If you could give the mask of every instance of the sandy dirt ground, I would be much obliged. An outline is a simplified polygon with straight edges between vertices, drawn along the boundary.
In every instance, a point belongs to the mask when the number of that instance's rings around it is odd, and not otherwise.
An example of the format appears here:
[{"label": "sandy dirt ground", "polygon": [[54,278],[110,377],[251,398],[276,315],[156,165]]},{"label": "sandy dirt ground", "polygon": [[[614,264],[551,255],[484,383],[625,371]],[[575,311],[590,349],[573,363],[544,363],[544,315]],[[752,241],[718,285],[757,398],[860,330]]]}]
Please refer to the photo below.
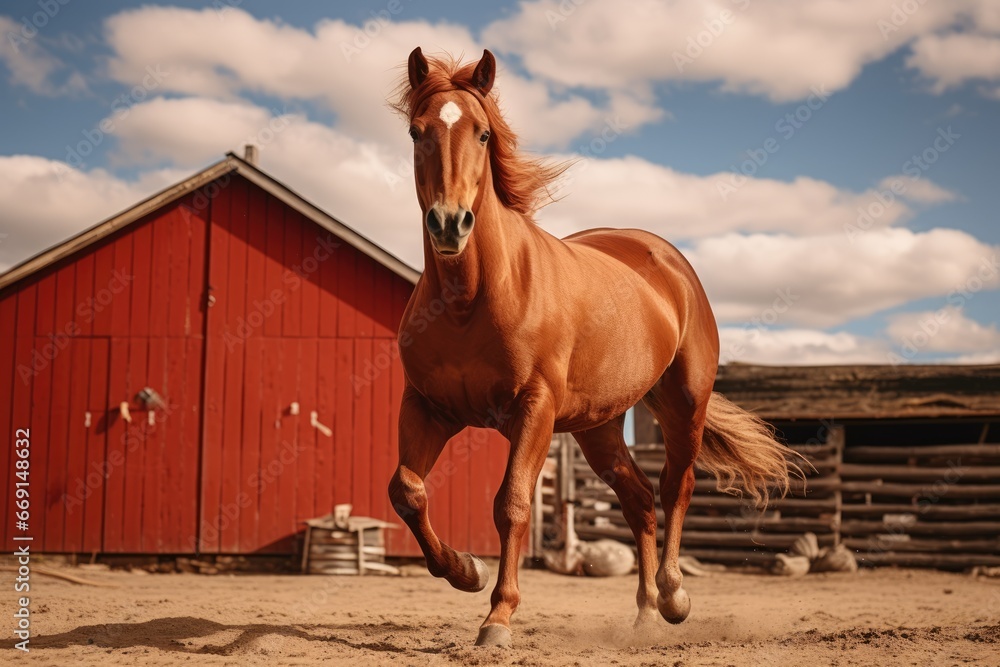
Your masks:
[{"label": "sandy dirt ground", "polygon": [[680,626],[661,625],[640,637],[632,632],[636,576],[601,579],[563,576],[536,570],[522,570],[522,604],[514,620],[514,647],[508,650],[472,647],[478,626],[489,607],[489,592],[463,594],[426,575],[363,578],[248,575],[143,574],[76,570],[72,572],[119,588],[86,587],[35,575],[32,580],[32,641],[29,655],[11,648],[13,593],[4,585],[0,664],[30,663],[42,665],[312,665],[317,664],[384,665],[717,665],[721,666],[806,665],[1000,665],[1000,580],[939,572],[889,569],[847,574],[810,575],[802,579],[727,573],[686,580],[694,605],[690,618]]}]

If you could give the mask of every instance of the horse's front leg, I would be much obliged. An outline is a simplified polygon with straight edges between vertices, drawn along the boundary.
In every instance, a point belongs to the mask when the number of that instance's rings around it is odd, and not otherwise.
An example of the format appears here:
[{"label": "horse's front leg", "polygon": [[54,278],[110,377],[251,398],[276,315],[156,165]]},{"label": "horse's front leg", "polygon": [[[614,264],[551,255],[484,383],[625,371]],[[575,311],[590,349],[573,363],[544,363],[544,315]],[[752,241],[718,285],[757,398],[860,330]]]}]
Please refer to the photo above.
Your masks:
[{"label": "horse's front leg", "polygon": [[436,577],[443,577],[456,589],[474,593],[485,588],[489,580],[489,573],[485,563],[471,554],[457,551],[440,541],[430,525],[428,509],[428,496],[424,481],[448,440],[458,432],[458,426],[445,423],[435,418],[424,398],[408,386],[404,390],[399,419],[399,465],[389,485],[389,496],[395,510],[411,530],[424,554],[429,572]]},{"label": "horse's front leg", "polygon": [[531,501],[535,484],[548,453],[553,431],[554,411],[551,399],[547,396],[542,399],[522,402],[522,411],[515,419],[508,434],[511,444],[510,454],[504,478],[495,498],[494,519],[501,541],[501,553],[498,579],[491,597],[492,608],[480,629],[477,646],[508,646],[511,640],[510,619],[519,604],[518,570],[522,539],[529,522]]}]

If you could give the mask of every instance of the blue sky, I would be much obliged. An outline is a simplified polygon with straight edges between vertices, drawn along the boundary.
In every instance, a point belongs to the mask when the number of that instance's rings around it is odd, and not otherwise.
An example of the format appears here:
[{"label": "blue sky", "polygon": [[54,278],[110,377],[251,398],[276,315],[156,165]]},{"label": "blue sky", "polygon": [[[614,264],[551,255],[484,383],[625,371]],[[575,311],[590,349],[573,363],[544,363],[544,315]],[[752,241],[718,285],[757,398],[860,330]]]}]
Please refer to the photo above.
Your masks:
[{"label": "blue sky", "polygon": [[[834,17],[826,4],[744,0],[647,2],[613,6],[595,2],[453,3],[404,0],[354,3],[178,2],[157,5],[71,0],[43,22],[37,18],[47,5],[39,2],[6,3],[0,13],[0,111],[8,131],[0,135],[1,270],[235,150],[269,124],[281,129],[261,147],[263,167],[411,263],[419,262],[418,213],[405,163],[409,148],[404,126],[383,105],[399,65],[414,45],[477,57],[485,45],[500,58],[499,94],[526,146],[540,152],[586,156],[559,202],[540,212],[539,223],[558,235],[593,226],[645,227],[684,248],[704,280],[721,324],[724,359],[780,363],[891,363],[917,337],[905,361],[996,362],[1000,357],[1000,278],[991,263],[1000,245],[996,157],[1000,151],[1000,13],[986,0],[965,0],[894,16],[894,2],[842,2]],[[905,189],[858,237],[849,229],[894,180]],[[676,59],[698,38],[704,46],[682,67]],[[626,128],[606,144],[598,139],[609,123]],[[914,172],[912,158],[928,152],[936,160]],[[790,304],[773,305],[781,289],[795,296]],[[741,167],[753,166],[749,178],[734,180]],[[81,142],[89,155],[75,162]],[[740,183],[729,196],[723,184]],[[164,75],[149,85],[151,70]]]}]

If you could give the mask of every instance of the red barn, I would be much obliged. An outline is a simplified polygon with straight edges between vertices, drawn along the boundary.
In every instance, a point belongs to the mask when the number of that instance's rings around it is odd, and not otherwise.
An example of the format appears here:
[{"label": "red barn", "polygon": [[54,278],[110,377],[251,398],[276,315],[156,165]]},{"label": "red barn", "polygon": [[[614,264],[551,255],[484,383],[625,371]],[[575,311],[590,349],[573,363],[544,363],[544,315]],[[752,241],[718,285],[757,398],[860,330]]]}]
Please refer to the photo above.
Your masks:
[{"label": "red barn", "polygon": [[[395,345],[397,326],[419,273],[245,160],[230,154],[224,160],[0,275],[0,429],[11,442],[17,429],[30,429],[30,515],[27,532],[15,525],[15,448],[6,445],[0,460],[0,524],[8,550],[14,535],[32,535],[34,551],[73,553],[292,553],[303,520],[330,512],[335,503],[353,503],[355,514],[396,520],[385,491],[396,461],[397,412],[404,378]],[[433,518],[441,536],[458,549],[491,556],[500,553],[492,523],[492,498],[502,477],[508,444],[495,432],[467,430],[453,441],[428,481]],[[407,530],[390,531],[390,554],[415,556],[420,552]]]}]

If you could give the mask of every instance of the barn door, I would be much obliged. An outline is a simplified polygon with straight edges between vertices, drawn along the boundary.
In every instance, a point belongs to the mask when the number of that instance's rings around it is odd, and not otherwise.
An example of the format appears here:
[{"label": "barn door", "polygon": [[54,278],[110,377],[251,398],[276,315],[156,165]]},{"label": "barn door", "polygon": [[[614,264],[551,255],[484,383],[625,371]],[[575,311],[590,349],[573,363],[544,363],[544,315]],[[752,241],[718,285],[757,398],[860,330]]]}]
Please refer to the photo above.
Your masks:
[{"label": "barn door", "polygon": [[[157,213],[152,220],[140,224],[113,242],[113,264],[130,277],[125,291],[114,299],[106,323],[101,316],[94,320],[95,335],[100,328],[110,335],[92,342],[91,365],[107,372],[98,390],[107,394],[101,411],[94,411],[91,438],[105,446],[103,504],[103,551],[127,553],[192,553],[196,546],[198,439],[201,417],[201,381],[204,358],[204,306],[206,218],[190,196]],[[87,506],[85,520],[100,510]]]},{"label": "barn door", "polygon": [[[19,368],[13,398],[14,414],[26,420],[15,427],[30,427],[32,441],[30,478],[33,551],[57,553],[175,553],[193,550],[195,525],[203,327],[196,297],[203,292],[205,225],[182,213],[186,200],[166,206],[41,273],[18,288],[13,348]],[[159,401],[144,402],[139,395],[148,387]],[[14,321],[7,309],[4,324],[8,336]]]},{"label": "barn door", "polygon": [[208,553],[290,553],[303,521],[329,509],[333,438],[333,403],[328,400],[321,405],[318,384],[325,379],[318,319],[319,279],[323,262],[331,259],[328,253],[313,253],[329,235],[265,192],[236,176],[213,200],[210,220],[205,395],[198,550]]}]

